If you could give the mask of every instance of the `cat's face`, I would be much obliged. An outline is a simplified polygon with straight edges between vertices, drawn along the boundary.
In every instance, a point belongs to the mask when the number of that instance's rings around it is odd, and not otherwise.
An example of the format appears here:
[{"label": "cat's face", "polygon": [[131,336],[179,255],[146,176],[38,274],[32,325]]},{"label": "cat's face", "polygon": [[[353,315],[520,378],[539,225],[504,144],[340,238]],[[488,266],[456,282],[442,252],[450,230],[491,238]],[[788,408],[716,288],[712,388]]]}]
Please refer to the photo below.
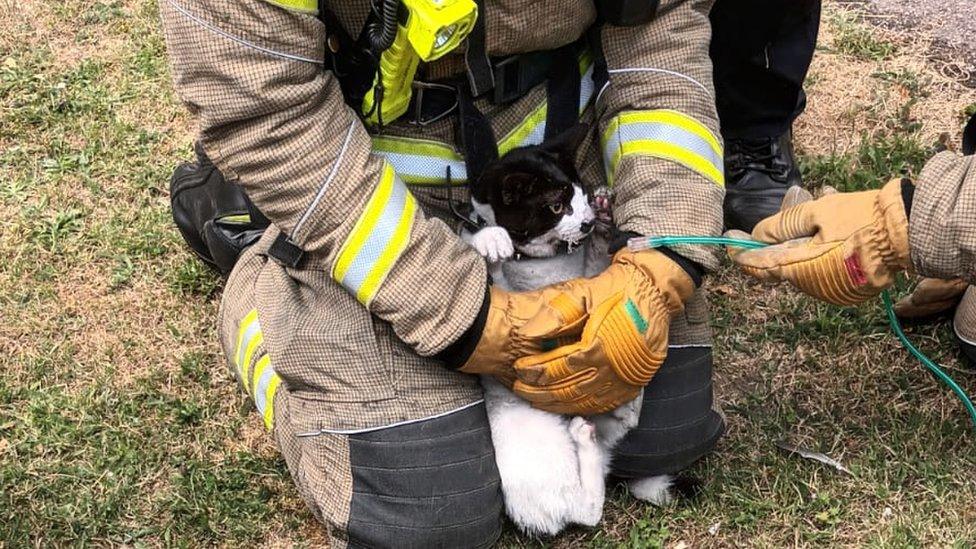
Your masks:
[{"label": "cat's face", "polygon": [[561,242],[575,243],[583,239],[591,229],[595,216],[580,185],[573,164],[573,158],[578,139],[570,143],[558,142],[554,145],[525,147],[513,150],[486,167],[473,193],[475,209],[490,224],[500,226],[507,231],[517,249],[533,257],[547,257],[555,254]]}]

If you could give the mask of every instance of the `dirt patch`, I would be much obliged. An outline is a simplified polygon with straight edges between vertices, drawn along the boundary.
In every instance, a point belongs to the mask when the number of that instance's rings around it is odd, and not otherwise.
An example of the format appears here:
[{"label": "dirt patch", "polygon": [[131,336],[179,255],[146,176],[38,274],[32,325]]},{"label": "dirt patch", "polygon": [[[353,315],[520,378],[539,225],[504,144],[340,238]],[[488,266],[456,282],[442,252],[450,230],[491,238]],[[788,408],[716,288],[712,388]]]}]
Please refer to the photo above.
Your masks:
[{"label": "dirt patch", "polygon": [[841,52],[836,43],[845,26],[861,24],[857,13],[852,12],[848,4],[829,3],[825,5],[818,50],[814,57],[806,87],[808,102],[805,112],[796,122],[795,130],[798,147],[804,153],[817,155],[849,153],[865,138],[911,127],[923,145],[935,145],[945,133],[957,147],[965,109],[976,102],[976,90],[965,85],[965,81],[930,64],[927,55],[935,38],[920,31],[906,33],[874,28],[869,30],[876,40],[890,42],[895,46],[893,55],[878,59],[863,59]]},{"label": "dirt patch", "polygon": [[976,4],[970,0],[917,0],[909,2],[898,0],[869,0],[860,4],[859,8],[864,11],[866,21],[891,32],[909,36],[922,33],[929,38],[929,46],[925,53],[935,62],[935,67],[949,76],[965,82],[969,87],[976,87]]}]

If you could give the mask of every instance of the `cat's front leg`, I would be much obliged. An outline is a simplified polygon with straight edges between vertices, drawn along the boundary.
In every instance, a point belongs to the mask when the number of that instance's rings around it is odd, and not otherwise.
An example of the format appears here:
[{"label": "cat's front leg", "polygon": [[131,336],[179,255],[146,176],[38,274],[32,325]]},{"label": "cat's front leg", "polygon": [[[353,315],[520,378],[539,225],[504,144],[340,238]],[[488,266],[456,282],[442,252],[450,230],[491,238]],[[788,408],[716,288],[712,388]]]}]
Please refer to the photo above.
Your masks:
[{"label": "cat's front leg", "polygon": [[514,254],[514,245],[507,231],[501,227],[495,226],[482,228],[476,233],[464,239],[490,262],[494,263],[511,258]]}]

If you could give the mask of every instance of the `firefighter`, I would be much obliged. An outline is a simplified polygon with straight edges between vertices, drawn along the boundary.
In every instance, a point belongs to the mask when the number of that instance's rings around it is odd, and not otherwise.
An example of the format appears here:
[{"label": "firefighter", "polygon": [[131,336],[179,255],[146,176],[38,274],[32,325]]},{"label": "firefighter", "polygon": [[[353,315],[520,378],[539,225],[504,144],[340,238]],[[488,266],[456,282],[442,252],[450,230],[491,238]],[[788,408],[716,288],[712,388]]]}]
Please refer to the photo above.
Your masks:
[{"label": "firefighter", "polygon": [[[456,207],[469,201],[464,184],[476,175],[481,155],[535,143],[582,119],[593,127],[576,161],[585,185],[613,184],[618,228],[629,234],[717,235],[721,232],[724,175],[709,52],[709,0],[662,0],[652,12],[623,10],[632,2],[479,0],[476,21],[464,43],[436,61],[420,63],[410,80],[404,112],[382,111],[383,101],[405,99],[382,55],[401,54],[396,36],[417,10],[453,2],[286,0],[164,0],[159,3],[176,91],[199,122],[200,152],[233,184],[240,185],[255,208],[206,221],[218,240],[257,212],[268,219],[268,229],[244,234],[248,244],[226,281],[219,314],[219,337],[229,363],[283,454],[297,488],[336,545],[419,547],[487,546],[500,535],[502,501],[478,374],[496,375],[541,409],[591,415],[631,399],[647,384],[640,424],[622,444],[613,472],[625,478],[676,472],[709,452],[724,430],[723,418],[712,406],[710,334],[700,278],[719,261],[712,249],[694,246],[635,253],[619,247],[607,272],[587,280],[520,295],[490,287],[483,259],[458,239]],[[445,26],[436,35],[439,44],[460,28]],[[565,346],[548,349],[555,337]]]}]

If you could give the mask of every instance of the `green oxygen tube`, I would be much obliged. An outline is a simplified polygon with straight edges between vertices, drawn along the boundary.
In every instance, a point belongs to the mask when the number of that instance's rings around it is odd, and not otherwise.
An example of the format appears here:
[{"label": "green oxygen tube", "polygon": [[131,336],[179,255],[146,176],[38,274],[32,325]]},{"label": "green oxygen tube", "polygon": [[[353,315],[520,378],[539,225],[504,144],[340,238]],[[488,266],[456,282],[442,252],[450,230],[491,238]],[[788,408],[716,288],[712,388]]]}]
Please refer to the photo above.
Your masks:
[{"label": "green oxygen tube", "polygon": [[[937,364],[920,351],[906,336],[895,314],[890,293],[886,290],[881,293],[881,298],[885,308],[891,329],[909,353],[922,363],[932,374],[952,391],[967,411],[976,430],[976,408],[971,399],[956,381],[951,377]],[[757,249],[767,246],[767,244],[751,240],[720,237],[692,236],[654,236],[652,237],[636,237],[628,240],[628,248],[632,251],[638,251],[655,248],[676,245],[706,245],[739,247],[749,249]]]}]

